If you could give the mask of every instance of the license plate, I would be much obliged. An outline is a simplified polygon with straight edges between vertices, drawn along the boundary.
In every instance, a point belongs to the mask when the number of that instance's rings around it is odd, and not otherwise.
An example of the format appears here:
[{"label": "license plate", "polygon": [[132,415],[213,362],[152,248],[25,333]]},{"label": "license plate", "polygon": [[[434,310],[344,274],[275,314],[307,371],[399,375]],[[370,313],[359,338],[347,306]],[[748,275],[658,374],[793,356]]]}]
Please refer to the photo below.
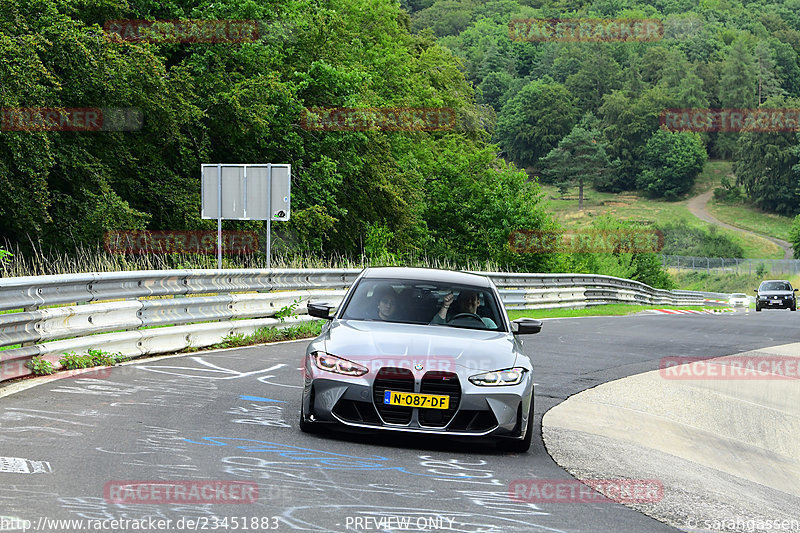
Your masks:
[{"label": "license plate", "polygon": [[449,405],[449,396],[443,395],[437,395],[397,392],[386,390],[384,396],[384,404],[390,405],[438,409],[448,409]]}]

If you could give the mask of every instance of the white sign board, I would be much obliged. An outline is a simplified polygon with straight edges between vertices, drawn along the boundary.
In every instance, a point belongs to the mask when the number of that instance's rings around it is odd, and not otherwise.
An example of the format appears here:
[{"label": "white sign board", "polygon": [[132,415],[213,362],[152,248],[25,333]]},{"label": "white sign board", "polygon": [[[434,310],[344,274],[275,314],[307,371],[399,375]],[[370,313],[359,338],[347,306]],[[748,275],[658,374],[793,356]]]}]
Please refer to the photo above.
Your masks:
[{"label": "white sign board", "polygon": [[290,217],[290,188],[291,164],[257,164],[253,165],[235,164],[202,164],[201,169],[201,191],[202,198],[201,217],[207,219],[287,221]]}]

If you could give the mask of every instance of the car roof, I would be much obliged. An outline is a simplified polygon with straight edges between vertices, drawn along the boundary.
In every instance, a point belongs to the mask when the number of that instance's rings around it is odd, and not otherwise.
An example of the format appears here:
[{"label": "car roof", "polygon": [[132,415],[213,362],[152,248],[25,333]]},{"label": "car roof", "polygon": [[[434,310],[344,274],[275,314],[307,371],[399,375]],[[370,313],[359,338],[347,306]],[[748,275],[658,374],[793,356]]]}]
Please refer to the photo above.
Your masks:
[{"label": "car roof", "polygon": [[442,282],[448,283],[469,285],[490,288],[492,285],[489,279],[483,276],[466,272],[434,269],[406,267],[369,267],[363,272],[362,277],[369,279],[391,279]]},{"label": "car roof", "polygon": [[768,283],[783,283],[788,285],[791,286],[791,283],[787,280],[765,280],[761,282],[760,286],[765,284]]}]

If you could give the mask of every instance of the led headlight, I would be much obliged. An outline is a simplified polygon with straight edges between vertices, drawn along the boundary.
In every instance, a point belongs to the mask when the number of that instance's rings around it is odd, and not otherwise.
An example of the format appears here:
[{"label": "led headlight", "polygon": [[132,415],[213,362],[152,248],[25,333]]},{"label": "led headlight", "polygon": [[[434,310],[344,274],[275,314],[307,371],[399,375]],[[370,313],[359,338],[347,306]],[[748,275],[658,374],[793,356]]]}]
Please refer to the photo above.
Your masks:
[{"label": "led headlight", "polygon": [[521,382],[526,371],[524,368],[515,367],[510,369],[494,371],[476,375],[469,377],[469,381],[475,385],[484,386],[505,386],[516,385]]},{"label": "led headlight", "polygon": [[316,367],[322,370],[335,373],[358,377],[368,373],[368,368],[358,364],[336,356],[321,351],[311,352],[311,357]]}]

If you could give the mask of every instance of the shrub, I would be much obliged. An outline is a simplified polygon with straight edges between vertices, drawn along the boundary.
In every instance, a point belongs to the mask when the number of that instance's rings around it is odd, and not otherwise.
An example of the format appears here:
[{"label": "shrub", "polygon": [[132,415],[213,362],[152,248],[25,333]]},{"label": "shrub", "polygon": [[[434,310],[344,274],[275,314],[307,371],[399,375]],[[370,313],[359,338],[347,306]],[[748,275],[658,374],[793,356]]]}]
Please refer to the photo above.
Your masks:
[{"label": "shrub", "polygon": [[90,355],[78,355],[73,352],[63,354],[59,361],[63,369],[70,370],[86,368],[94,366],[93,360]]},{"label": "shrub", "polygon": [[91,358],[91,366],[114,366],[116,363],[114,356],[98,349],[89,349],[87,357]]},{"label": "shrub", "polygon": [[682,195],[689,192],[694,183],[697,176],[702,170],[707,157],[704,145],[696,133],[682,132],[668,132],[660,129],[650,139],[645,148],[645,158],[647,167],[639,176],[637,180],[637,186],[651,196],[656,197],[663,197],[667,200],[672,201],[676,200]]},{"label": "shrub", "polygon": [[56,370],[53,364],[49,361],[40,356],[36,356],[26,363],[27,367],[32,370],[33,374],[38,375],[46,375],[53,374]]}]

